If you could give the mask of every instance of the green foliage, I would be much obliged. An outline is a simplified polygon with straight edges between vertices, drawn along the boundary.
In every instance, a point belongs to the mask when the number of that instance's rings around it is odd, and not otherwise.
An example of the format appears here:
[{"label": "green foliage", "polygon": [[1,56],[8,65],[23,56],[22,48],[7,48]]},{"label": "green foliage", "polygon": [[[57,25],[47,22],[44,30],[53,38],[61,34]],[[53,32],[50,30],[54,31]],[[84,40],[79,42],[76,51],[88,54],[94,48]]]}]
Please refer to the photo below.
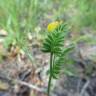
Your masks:
[{"label": "green foliage", "polygon": [[[61,24],[53,31],[48,33],[47,37],[46,37],[44,42],[43,45],[42,51],[46,53],[50,53],[50,74],[48,88],[48,96],[50,96],[50,92],[51,80],[52,78],[56,79],[61,72],[61,70],[62,70],[64,69],[61,69],[65,67],[61,67],[65,64],[65,59],[67,58],[65,58],[68,53],[73,49],[73,45],[72,45],[65,47],[64,48],[64,43],[66,38],[68,34],[68,28],[66,24]],[[70,73],[69,69],[68,71],[66,69],[66,73],[68,73],[69,70],[69,74]]]},{"label": "green foliage", "polygon": [[[73,45],[72,45],[68,47],[63,49],[59,56],[56,56],[55,59],[53,66],[52,72],[52,76],[54,79],[58,78],[58,76],[61,72],[63,69],[65,71],[66,69],[66,72],[67,72],[72,74],[70,70],[67,70],[66,65],[65,63],[68,63],[66,61],[66,57],[69,52],[73,49]],[[68,73],[67,75],[69,75]],[[64,65],[65,65],[65,66],[64,67]],[[65,74],[66,74],[67,73],[65,73]]]},{"label": "green foliage", "polygon": [[64,45],[64,38],[65,40],[64,36],[65,38],[67,34],[67,29],[66,24],[62,24],[64,25],[60,25],[57,29],[52,32],[49,32],[47,37],[44,42],[43,45],[42,51],[45,52],[49,52],[54,54],[58,54],[61,53],[62,49],[62,48]]}]

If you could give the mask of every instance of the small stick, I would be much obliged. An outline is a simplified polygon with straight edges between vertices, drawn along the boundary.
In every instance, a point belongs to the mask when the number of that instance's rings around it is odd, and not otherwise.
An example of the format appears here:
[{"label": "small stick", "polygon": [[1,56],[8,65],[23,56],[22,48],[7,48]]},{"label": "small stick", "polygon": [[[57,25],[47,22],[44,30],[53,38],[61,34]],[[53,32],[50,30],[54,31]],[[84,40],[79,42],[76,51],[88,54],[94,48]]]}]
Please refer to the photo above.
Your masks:
[{"label": "small stick", "polygon": [[15,83],[27,86],[28,87],[37,91],[40,92],[46,93],[46,89],[42,88],[39,87],[30,83],[25,82],[20,80],[14,80]]},{"label": "small stick", "polygon": [[83,87],[80,93],[80,96],[84,96],[83,95],[87,88],[90,82],[90,80],[87,80],[87,81]]},{"label": "small stick", "polygon": [[37,90],[35,91],[46,93],[46,90],[48,89],[37,87],[39,86],[34,85],[30,83],[27,83],[27,82],[15,79],[8,78],[3,76],[0,76],[0,78],[3,82],[3,79],[5,83],[6,82],[9,84],[17,84],[24,85],[30,88],[30,89]]}]

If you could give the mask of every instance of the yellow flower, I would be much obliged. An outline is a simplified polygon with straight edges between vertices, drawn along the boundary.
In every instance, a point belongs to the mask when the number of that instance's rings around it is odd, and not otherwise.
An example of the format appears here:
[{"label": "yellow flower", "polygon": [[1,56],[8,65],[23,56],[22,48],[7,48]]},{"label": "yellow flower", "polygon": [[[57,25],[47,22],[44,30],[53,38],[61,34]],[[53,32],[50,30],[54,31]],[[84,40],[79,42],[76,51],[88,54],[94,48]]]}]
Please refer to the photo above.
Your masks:
[{"label": "yellow flower", "polygon": [[47,30],[50,32],[54,31],[60,24],[60,22],[56,21],[51,23],[47,26]]}]

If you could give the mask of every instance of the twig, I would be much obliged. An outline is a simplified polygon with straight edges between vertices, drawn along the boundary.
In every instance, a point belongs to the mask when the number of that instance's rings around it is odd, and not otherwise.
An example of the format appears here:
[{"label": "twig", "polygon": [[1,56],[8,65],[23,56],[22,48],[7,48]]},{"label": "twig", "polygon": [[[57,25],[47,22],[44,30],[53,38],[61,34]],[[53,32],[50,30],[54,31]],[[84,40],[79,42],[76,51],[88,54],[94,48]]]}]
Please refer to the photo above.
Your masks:
[{"label": "twig", "polygon": [[80,92],[81,80],[81,78],[78,82],[77,87],[77,92],[79,93]]},{"label": "twig", "polygon": [[87,81],[83,87],[80,93],[80,96],[84,96],[83,95],[87,88],[90,82],[90,80],[87,80]]},{"label": "twig", "polygon": [[46,93],[46,89],[42,88],[39,87],[30,83],[25,82],[20,80],[14,80],[15,83],[19,84],[24,85],[34,90],[41,92]]},{"label": "twig", "polygon": [[24,85],[30,88],[30,89],[37,90],[35,91],[46,93],[46,90],[48,89],[37,87],[39,86],[34,85],[30,83],[27,83],[27,82],[16,79],[12,79],[7,77],[1,76],[0,77],[0,78],[3,82],[3,80],[9,84],[17,84]]}]

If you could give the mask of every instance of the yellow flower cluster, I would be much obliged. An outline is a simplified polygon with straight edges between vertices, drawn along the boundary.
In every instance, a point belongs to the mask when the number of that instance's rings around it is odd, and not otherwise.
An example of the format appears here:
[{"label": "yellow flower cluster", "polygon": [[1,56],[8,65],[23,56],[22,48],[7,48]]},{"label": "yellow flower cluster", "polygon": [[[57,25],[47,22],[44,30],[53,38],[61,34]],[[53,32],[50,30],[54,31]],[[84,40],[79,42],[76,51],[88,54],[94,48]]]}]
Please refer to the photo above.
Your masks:
[{"label": "yellow flower cluster", "polygon": [[62,22],[55,21],[51,23],[47,26],[47,30],[50,32],[54,31],[60,24]]}]

